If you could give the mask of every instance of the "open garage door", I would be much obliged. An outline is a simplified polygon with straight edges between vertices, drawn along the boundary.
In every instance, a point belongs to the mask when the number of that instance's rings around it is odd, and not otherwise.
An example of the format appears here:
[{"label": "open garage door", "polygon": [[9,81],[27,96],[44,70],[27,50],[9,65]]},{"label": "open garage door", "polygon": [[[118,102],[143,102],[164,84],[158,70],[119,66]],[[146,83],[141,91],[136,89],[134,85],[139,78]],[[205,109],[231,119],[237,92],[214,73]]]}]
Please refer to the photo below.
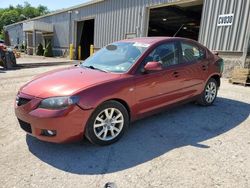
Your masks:
[{"label": "open garage door", "polygon": [[[86,20],[77,22],[77,49],[79,45],[80,47],[81,45],[81,59],[84,60],[90,56],[90,45],[93,45],[94,43],[94,19],[89,19],[91,20]],[[76,53],[78,53],[78,50],[76,50]],[[78,55],[79,57],[79,54]]]},{"label": "open garage door", "polygon": [[203,5],[203,1],[199,0],[195,1],[193,1],[189,3],[185,3],[173,5],[165,6],[163,7],[150,9],[149,23],[148,32],[148,36],[168,36],[173,37],[171,36],[190,38],[196,40],[198,40],[200,26],[202,10]]}]

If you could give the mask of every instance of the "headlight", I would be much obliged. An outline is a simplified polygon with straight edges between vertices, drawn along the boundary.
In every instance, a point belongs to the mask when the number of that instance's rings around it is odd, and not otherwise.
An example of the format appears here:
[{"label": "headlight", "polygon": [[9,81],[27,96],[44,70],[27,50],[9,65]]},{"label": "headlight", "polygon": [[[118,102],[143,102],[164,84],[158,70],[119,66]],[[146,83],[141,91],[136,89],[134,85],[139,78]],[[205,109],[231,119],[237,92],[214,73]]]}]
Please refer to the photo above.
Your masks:
[{"label": "headlight", "polygon": [[57,97],[49,98],[42,100],[39,106],[39,108],[50,109],[62,109],[66,108],[71,105],[74,104],[75,104],[79,101],[79,97],[75,96],[70,96],[72,97]]}]

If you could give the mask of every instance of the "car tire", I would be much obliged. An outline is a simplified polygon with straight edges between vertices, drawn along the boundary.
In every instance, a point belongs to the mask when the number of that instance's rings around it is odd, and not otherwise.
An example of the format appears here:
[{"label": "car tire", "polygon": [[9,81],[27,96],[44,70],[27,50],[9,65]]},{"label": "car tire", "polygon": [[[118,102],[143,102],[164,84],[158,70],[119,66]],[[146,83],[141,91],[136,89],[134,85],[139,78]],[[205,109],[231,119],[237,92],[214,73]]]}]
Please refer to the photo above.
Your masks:
[{"label": "car tire", "polygon": [[129,123],[129,115],[127,109],[120,103],[116,101],[113,100],[105,102],[98,107],[96,109],[91,116],[88,121],[85,131],[85,135],[89,141],[95,144],[100,145],[109,145],[116,142],[117,141],[121,138],[125,131],[128,127]]},{"label": "car tire", "polygon": [[217,81],[213,78],[210,78],[206,84],[206,85],[204,89],[197,102],[199,102],[197,103],[203,106],[209,106],[213,104],[217,96],[218,89],[218,85]]}]

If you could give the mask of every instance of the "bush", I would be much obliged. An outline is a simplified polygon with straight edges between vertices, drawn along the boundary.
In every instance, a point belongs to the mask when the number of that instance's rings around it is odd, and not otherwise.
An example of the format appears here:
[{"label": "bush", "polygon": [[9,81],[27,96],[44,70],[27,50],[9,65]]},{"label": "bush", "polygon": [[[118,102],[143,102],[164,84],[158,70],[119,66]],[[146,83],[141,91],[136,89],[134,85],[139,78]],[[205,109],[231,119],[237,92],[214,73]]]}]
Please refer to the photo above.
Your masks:
[{"label": "bush", "polygon": [[4,39],[4,35],[3,32],[0,32],[0,39],[3,40]]},{"label": "bush", "polygon": [[45,49],[44,54],[45,57],[53,57],[53,52],[51,42],[49,42]]},{"label": "bush", "polygon": [[20,47],[21,52],[24,52],[25,51],[25,47],[23,43]]},{"label": "bush", "polygon": [[43,56],[44,55],[44,51],[43,46],[41,43],[39,43],[37,51],[37,55],[39,56]]}]

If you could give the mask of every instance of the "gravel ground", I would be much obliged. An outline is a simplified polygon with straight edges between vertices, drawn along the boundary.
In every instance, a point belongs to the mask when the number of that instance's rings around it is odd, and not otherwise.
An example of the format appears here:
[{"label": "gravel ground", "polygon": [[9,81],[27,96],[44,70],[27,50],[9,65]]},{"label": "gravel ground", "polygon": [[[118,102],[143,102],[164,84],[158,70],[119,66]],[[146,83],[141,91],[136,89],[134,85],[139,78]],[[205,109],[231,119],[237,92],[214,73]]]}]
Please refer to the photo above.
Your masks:
[{"label": "gravel ground", "polygon": [[133,123],[129,130],[119,142],[113,145],[105,147],[94,146],[85,140],[79,143],[60,145],[42,142],[29,136],[20,129],[14,114],[13,105],[16,93],[19,87],[36,75],[63,66],[46,66],[48,67],[31,68],[8,71],[0,70],[0,157],[0,187],[47,187],[102,188],[106,182],[115,182],[118,188],[137,187],[147,188],[158,187],[250,187],[250,87],[246,87],[229,84],[227,80],[222,80],[222,85],[219,92],[217,100],[213,106],[205,108],[192,104],[187,104],[161,113]]}]

